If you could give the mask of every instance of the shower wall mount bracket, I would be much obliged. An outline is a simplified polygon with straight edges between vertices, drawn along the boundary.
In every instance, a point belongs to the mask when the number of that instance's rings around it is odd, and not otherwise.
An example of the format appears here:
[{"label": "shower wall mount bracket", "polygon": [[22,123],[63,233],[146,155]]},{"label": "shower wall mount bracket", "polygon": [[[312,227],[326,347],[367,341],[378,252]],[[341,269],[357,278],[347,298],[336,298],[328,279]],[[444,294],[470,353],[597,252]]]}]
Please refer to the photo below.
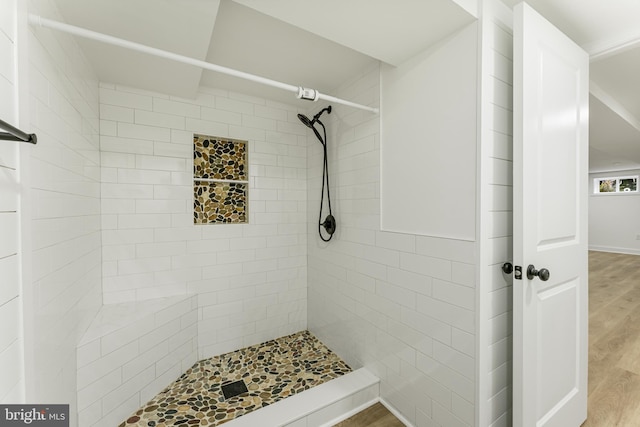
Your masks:
[{"label": "shower wall mount bracket", "polygon": [[314,89],[309,88],[305,88],[301,86],[298,89],[298,91],[297,98],[300,99],[307,100],[315,102],[320,98],[320,92]]}]

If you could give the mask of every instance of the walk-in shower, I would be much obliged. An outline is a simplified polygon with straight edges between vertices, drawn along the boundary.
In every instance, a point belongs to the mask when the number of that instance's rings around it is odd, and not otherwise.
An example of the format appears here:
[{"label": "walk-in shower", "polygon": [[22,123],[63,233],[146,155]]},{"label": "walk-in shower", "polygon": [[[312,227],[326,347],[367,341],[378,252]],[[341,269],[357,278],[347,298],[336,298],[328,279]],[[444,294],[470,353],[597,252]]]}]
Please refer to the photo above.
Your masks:
[{"label": "walk-in shower", "polygon": [[[336,220],[332,214],[330,194],[328,164],[326,129],[324,125],[320,120],[321,115],[326,111],[329,115],[333,108],[329,106],[319,112],[311,119],[302,114],[298,114],[299,120],[306,126],[312,129],[323,147],[323,176],[320,207],[319,211],[318,228],[318,232],[321,239],[326,242],[330,241],[336,229]],[[322,222],[325,189],[326,187],[328,214]],[[317,123],[323,128],[323,136],[314,125]],[[325,237],[321,231],[321,227],[325,227],[324,228],[329,237]]]}]

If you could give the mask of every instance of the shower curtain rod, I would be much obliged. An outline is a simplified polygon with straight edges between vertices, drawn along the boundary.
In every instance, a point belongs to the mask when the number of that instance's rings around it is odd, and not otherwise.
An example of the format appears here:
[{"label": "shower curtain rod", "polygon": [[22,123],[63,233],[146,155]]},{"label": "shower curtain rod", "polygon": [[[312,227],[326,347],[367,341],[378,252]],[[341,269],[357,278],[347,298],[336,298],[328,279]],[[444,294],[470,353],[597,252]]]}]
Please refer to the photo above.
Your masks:
[{"label": "shower curtain rod", "polygon": [[5,130],[9,132],[0,132],[0,140],[5,140],[25,142],[37,144],[37,138],[36,134],[28,134],[6,122],[0,119],[0,128]]},{"label": "shower curtain rod", "polygon": [[299,99],[314,101],[321,99],[332,102],[372,112],[377,114],[379,109],[345,100],[321,93],[317,90],[288,84],[237,70],[218,65],[144,45],[60,22],[44,18],[37,15],[29,14],[29,22],[33,25],[37,25],[60,31],[101,42],[122,47],[163,58],[191,65],[205,69],[241,78],[277,88],[295,93]]}]

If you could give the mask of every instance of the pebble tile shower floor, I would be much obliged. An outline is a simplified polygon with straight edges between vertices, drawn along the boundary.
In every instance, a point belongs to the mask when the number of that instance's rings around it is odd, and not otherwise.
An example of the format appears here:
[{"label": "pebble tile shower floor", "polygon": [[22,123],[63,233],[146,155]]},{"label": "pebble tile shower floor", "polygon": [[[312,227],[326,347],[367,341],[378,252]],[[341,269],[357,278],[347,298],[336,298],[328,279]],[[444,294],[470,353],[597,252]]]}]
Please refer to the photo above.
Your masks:
[{"label": "pebble tile shower floor", "polygon": [[[178,379],[145,405],[121,423],[119,427],[157,427],[180,426],[217,426],[255,410],[350,372],[351,368],[308,331],[303,331],[198,362]],[[249,391],[225,400],[222,390],[222,386],[242,379]]]}]

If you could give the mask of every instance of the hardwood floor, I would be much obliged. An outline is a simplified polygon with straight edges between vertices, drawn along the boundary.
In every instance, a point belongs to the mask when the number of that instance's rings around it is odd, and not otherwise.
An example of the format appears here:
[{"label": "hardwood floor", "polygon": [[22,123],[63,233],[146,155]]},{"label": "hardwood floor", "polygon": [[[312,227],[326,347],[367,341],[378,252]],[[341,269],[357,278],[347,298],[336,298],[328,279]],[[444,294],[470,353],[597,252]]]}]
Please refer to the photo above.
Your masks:
[{"label": "hardwood floor", "polygon": [[589,257],[589,377],[588,418],[582,427],[629,427],[640,426],[640,256],[616,254],[600,252],[590,252]]},{"label": "hardwood floor", "polygon": [[380,403],[376,403],[363,411],[335,425],[334,427],[404,427],[404,424],[400,421]]}]

